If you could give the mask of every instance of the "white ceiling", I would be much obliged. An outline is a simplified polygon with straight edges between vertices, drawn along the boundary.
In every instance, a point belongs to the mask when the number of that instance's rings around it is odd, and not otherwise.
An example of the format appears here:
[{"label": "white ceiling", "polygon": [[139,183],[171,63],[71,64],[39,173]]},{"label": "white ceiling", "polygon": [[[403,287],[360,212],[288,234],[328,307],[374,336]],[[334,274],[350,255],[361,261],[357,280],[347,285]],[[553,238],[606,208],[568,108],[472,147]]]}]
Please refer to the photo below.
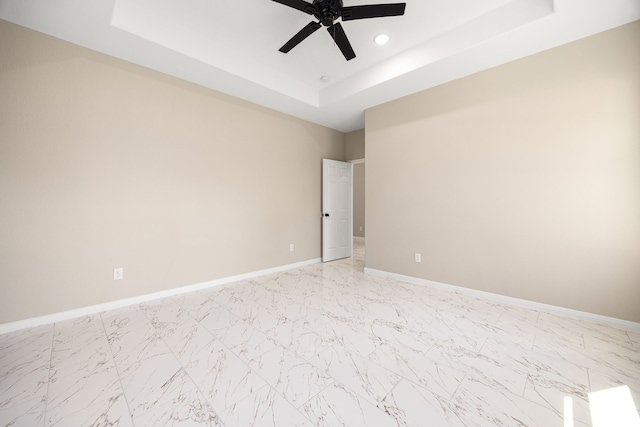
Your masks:
[{"label": "white ceiling", "polygon": [[[640,19],[640,0],[407,0],[405,16],[349,21],[342,24],[358,57],[347,62],[324,29],[320,29],[286,55],[277,50],[313,18],[309,15],[270,0],[0,0],[0,18],[135,63],[313,122],[346,132],[364,127],[364,112],[367,108],[486,69]],[[395,2],[400,0],[344,0],[345,6]],[[387,33],[392,40],[382,48],[374,44],[372,39],[379,33]],[[320,76],[331,76],[331,82],[321,83]]]}]

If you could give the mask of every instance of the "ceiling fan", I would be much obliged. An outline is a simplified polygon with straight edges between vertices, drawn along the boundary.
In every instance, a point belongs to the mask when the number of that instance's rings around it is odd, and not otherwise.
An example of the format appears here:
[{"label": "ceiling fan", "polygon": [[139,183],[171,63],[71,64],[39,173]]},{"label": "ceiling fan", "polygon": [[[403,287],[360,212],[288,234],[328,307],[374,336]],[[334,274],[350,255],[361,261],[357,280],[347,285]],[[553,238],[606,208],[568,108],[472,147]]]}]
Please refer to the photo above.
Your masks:
[{"label": "ceiling fan", "polygon": [[342,21],[404,15],[406,3],[364,5],[343,7],[343,0],[313,0],[312,4],[304,0],[272,0],[314,16],[319,22],[312,21],[308,24],[279,49],[280,52],[287,53],[321,27],[325,26],[348,62],[356,56],[341,24],[334,22],[340,17]]}]

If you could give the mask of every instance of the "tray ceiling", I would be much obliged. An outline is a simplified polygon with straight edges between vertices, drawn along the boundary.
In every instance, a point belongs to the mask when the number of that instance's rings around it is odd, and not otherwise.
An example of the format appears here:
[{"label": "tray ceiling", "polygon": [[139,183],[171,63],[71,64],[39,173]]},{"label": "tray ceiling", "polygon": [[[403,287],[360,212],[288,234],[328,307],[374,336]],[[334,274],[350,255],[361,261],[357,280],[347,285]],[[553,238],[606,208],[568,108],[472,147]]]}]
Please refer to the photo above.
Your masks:
[{"label": "tray ceiling", "polygon": [[[343,26],[358,57],[347,62],[326,31],[318,31],[287,54],[277,51],[289,38],[312,20],[310,16],[270,0],[221,1],[217,0],[0,0],[0,18],[138,64],[313,122],[346,132],[364,127],[364,112],[367,108],[630,22],[640,18],[640,1],[630,0],[408,0],[405,16],[344,22]],[[376,45],[372,39],[380,33],[390,35],[390,42],[383,46]],[[388,2],[371,0],[344,0],[347,6]]]}]

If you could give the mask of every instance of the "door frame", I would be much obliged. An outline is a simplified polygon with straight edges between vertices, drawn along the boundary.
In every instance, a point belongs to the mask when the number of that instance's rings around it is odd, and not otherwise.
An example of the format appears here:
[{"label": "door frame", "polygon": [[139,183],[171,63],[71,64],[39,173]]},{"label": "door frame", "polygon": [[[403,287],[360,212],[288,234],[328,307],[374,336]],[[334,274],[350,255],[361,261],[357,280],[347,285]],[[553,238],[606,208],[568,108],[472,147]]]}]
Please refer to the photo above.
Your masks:
[{"label": "door frame", "polygon": [[[353,175],[355,169],[355,165],[360,164],[366,164],[366,158],[360,158],[359,159],[349,160],[349,163],[352,163],[354,166],[352,170],[352,194],[351,198],[352,202],[352,218],[354,217],[355,211],[353,205],[354,196],[353,189],[354,180]],[[365,224],[364,222],[365,230],[365,236],[366,234],[366,202],[364,209],[365,217]],[[354,225],[353,218],[352,221],[352,234],[355,234],[355,230],[353,229]],[[362,237],[358,237],[354,236],[354,239],[366,239]],[[365,189],[366,187],[366,171],[365,173]],[[365,198],[366,200],[366,195]]]}]

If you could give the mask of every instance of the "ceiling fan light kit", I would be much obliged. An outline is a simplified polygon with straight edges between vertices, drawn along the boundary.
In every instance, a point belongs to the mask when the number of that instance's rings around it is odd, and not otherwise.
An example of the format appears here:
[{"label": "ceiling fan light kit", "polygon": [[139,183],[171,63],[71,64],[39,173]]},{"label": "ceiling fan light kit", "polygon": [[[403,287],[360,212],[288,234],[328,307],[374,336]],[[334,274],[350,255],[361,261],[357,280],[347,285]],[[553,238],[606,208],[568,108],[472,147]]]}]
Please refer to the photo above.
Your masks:
[{"label": "ceiling fan light kit", "polygon": [[354,59],[356,55],[340,22],[336,22],[337,18],[343,21],[405,15],[406,3],[382,4],[351,6],[344,7],[342,0],[314,0],[311,4],[304,0],[271,0],[314,16],[319,22],[312,21],[304,27],[280,48],[280,52],[287,53],[324,25],[347,61]]}]

